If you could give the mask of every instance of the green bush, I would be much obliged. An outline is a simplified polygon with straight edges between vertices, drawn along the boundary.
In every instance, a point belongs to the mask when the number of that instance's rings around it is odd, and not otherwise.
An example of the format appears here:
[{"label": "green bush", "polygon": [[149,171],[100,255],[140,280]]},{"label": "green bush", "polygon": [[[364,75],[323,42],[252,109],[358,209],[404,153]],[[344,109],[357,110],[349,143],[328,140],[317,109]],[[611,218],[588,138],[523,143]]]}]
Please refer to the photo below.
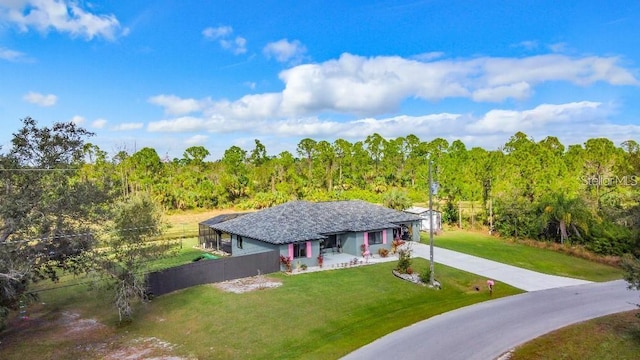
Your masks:
[{"label": "green bush", "polygon": [[429,267],[428,267],[422,272],[421,272],[419,276],[421,281],[426,284],[429,284],[430,282],[431,271]]},{"label": "green bush", "polygon": [[398,251],[399,260],[398,261],[396,270],[401,273],[407,273],[407,271],[411,266],[412,262],[411,255],[411,250],[406,249],[402,249]]}]

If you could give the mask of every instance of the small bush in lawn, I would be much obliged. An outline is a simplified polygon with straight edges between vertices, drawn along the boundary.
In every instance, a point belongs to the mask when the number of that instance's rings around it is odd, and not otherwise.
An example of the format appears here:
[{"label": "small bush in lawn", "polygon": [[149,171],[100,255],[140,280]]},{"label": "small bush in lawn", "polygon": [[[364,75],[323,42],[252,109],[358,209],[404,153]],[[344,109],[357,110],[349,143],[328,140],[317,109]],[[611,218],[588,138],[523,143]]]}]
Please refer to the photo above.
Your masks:
[{"label": "small bush in lawn", "polygon": [[423,283],[428,284],[430,283],[430,278],[431,272],[430,268],[426,268],[421,274],[420,272],[420,279]]}]

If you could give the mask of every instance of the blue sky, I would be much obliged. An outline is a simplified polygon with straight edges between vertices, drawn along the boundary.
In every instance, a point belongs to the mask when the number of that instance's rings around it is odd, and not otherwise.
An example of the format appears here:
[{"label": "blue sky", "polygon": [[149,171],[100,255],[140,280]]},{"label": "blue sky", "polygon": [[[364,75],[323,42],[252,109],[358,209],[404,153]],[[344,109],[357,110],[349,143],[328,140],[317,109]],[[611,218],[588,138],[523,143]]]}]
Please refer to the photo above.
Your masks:
[{"label": "blue sky", "polygon": [[440,137],[490,149],[501,147],[516,131],[522,131],[538,140],[555,135],[565,144],[579,144],[592,137],[608,137],[617,144],[630,139],[640,141],[640,1],[457,1],[453,0],[415,1],[152,1],[0,0],[0,145],[7,150],[12,134],[21,127],[20,119],[30,115],[42,125],[71,120],[97,134],[90,141],[111,154],[123,149],[132,152],[146,146],[155,148],[161,157],[181,157],[187,147],[204,145],[216,160],[233,144],[250,151],[259,138],[272,156],[286,149],[294,153],[297,143],[305,137],[332,142],[336,137],[358,142],[375,131],[388,139],[415,133],[422,141]]}]

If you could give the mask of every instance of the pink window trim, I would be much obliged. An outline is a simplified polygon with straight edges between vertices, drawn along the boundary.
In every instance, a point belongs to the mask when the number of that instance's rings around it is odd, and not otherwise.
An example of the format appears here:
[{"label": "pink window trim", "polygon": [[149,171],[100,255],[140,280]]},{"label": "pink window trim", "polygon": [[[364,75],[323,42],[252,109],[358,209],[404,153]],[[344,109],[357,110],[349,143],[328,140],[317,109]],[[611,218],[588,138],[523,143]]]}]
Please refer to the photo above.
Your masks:
[{"label": "pink window trim", "polygon": [[383,244],[387,244],[387,230],[385,229],[383,230],[382,231],[382,242]]},{"label": "pink window trim", "polygon": [[369,233],[368,232],[364,232],[364,244],[367,248],[369,246],[368,237]]},{"label": "pink window trim", "polygon": [[311,241],[307,241],[306,244],[306,248],[307,258],[311,258],[312,256],[311,251],[312,253],[312,246]]},{"label": "pink window trim", "polygon": [[289,259],[293,259],[295,257],[293,256],[294,250],[294,245],[292,244],[288,244],[288,255]]}]

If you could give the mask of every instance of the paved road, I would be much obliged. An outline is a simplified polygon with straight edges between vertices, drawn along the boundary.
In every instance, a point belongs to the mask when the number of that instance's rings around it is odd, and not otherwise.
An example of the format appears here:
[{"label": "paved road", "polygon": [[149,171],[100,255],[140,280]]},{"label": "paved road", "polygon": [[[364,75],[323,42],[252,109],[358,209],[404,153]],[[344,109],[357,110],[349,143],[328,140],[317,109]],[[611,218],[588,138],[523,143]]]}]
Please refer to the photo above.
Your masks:
[{"label": "paved road", "polygon": [[[441,248],[434,247],[434,261],[445,265],[476,274],[502,282],[526,291],[535,291],[560,287],[591,283],[589,281],[581,280],[558,276],[544,274],[489,260]],[[424,244],[416,243],[411,243],[413,252],[413,256],[429,259],[429,246]]]},{"label": "paved road", "polygon": [[627,290],[625,281],[619,280],[610,282],[586,284],[531,292],[481,303],[466,307],[433,317],[390,334],[345,356],[345,360],[364,359],[395,359],[482,360],[494,359],[509,350],[518,345],[564,326],[593,318],[636,308],[634,304],[639,301],[638,292]]}]

